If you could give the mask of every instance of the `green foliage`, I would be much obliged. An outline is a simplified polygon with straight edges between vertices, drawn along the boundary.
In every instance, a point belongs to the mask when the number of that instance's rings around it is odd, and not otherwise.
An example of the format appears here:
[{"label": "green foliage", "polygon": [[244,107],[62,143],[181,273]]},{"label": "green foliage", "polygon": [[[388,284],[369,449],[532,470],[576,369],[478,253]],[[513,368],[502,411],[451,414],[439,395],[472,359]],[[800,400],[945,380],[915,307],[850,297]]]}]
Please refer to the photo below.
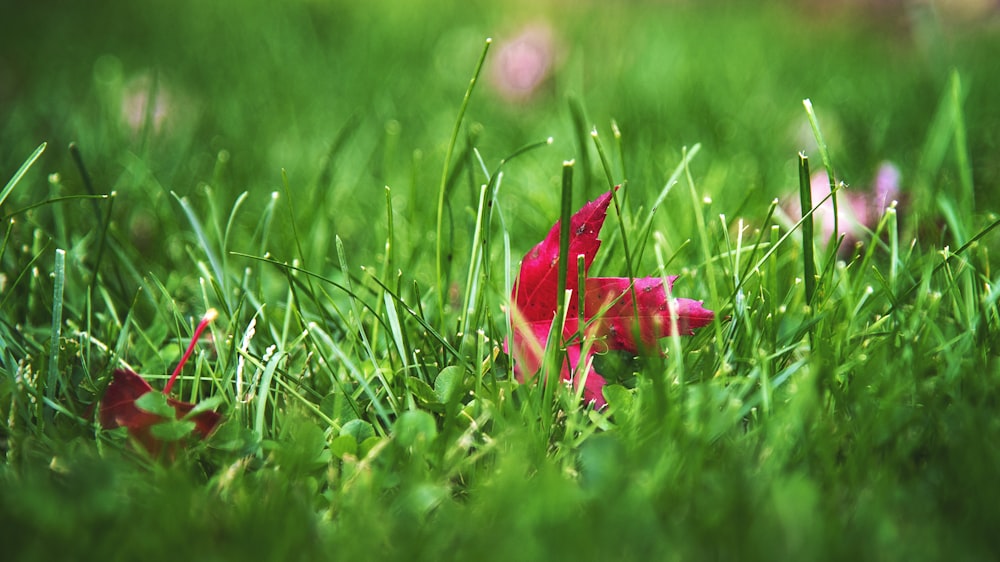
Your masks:
[{"label": "green foliage", "polygon": [[[70,2],[22,7],[0,42],[0,213],[0,497],[4,558],[23,560],[63,558],[280,559],[896,559],[991,559],[998,548],[1000,403],[1000,291],[996,277],[998,182],[995,29],[913,9],[905,30],[873,14],[833,10],[818,18],[794,3],[750,10],[734,3],[473,4],[447,11],[426,3],[220,2],[95,6]],[[510,289],[520,256],[544,236],[560,213],[598,195],[610,184],[622,183],[592,274],[677,275],[676,295],[703,299],[719,320],[692,337],[663,340],[664,357],[600,356],[608,408],[593,411],[563,384],[518,384],[504,349]],[[186,418],[153,426],[157,439],[174,442],[162,459],[140,453],[123,429],[102,429],[93,416],[114,369],[128,366],[160,390],[203,312],[212,306],[220,312],[171,394],[197,406]],[[817,216],[787,217],[784,203],[809,192],[808,172],[799,178],[798,153],[829,170],[840,208],[867,184],[879,162],[890,159],[903,171],[903,199],[880,215],[862,246],[822,238]],[[496,84],[503,49],[525,21],[551,26],[554,70],[532,97],[511,101]],[[189,438],[192,415],[218,409],[226,421],[204,442]],[[137,407],[175,419],[163,393],[140,397]],[[560,201],[561,166],[574,159],[573,203]],[[488,36],[494,37],[475,84],[470,84]]]}]

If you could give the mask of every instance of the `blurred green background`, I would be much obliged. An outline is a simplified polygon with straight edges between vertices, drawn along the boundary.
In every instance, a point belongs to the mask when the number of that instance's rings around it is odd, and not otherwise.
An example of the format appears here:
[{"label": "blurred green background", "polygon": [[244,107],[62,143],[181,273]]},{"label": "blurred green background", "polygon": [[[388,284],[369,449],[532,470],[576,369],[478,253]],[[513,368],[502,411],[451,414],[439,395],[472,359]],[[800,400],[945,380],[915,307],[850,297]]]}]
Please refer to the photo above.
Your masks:
[{"label": "blurred green background", "polygon": [[[580,150],[581,135],[594,125],[612,147],[612,121],[622,130],[622,152],[615,155],[616,181],[628,180],[633,201],[645,202],[657,194],[685,148],[701,142],[703,151],[692,166],[700,190],[720,204],[720,212],[759,217],[772,199],[793,192],[796,154],[814,145],[801,102],[809,97],[817,109],[840,177],[853,186],[867,185],[882,159],[902,168],[904,192],[926,153],[925,141],[953,69],[961,74],[968,139],[980,210],[997,207],[999,105],[994,100],[1000,73],[1000,43],[994,8],[977,3],[873,2],[467,2],[251,2],[44,2],[5,6],[0,43],[0,168],[10,175],[41,140],[50,144],[34,174],[61,174],[48,183],[35,179],[32,191],[18,190],[7,204],[13,209],[45,198],[86,192],[65,147],[77,142],[99,193],[117,192],[114,214],[138,261],[159,275],[188,261],[181,246],[170,242],[179,209],[168,192],[199,199],[209,185],[223,207],[249,191],[238,233],[247,237],[256,225],[252,218],[282,186],[281,171],[286,169],[297,222],[311,235],[306,264],[321,269],[337,233],[359,259],[373,264],[384,242],[385,207],[384,186],[392,187],[406,271],[426,280],[429,238],[444,152],[464,92],[486,37],[494,39],[478,89],[473,96],[459,148],[475,145],[490,168],[523,145],[553,136],[553,146],[531,152],[508,170],[500,196],[530,243],[549,227],[555,212],[560,161],[576,157],[586,187],[577,199],[591,198],[607,184],[595,158]],[[462,248],[461,233],[470,229],[475,190],[461,188],[448,195],[457,252]],[[917,221],[937,211],[932,197],[914,204]],[[921,179],[932,192],[949,189],[948,177]],[[274,241],[276,257],[288,259],[287,245]],[[582,123],[573,122],[573,102],[587,115]],[[518,79],[530,84],[521,92],[508,91]]]}]

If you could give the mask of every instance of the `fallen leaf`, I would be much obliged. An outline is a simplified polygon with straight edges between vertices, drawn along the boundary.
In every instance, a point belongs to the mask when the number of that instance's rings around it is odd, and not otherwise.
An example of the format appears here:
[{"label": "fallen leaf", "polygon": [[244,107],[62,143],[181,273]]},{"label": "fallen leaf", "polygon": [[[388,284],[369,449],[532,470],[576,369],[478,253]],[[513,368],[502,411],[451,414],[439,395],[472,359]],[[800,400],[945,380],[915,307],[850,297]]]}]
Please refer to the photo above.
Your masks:
[{"label": "fallen leaf", "polygon": [[[601,245],[598,235],[604,223],[613,192],[609,192],[586,204],[570,218],[570,240],[565,288],[573,294],[566,301],[568,310],[561,334],[561,344],[566,349],[561,374],[562,380],[571,382],[585,378],[583,393],[584,400],[599,408],[606,404],[602,391],[607,380],[593,368],[592,355],[605,350],[621,350],[637,354],[659,349],[658,339],[674,334],[691,335],[694,329],[710,324],[714,317],[713,312],[704,308],[701,301],[669,297],[675,276],[667,278],[647,277],[631,280],[623,277],[585,277]],[[514,362],[514,372],[520,381],[532,377],[541,369],[549,333],[556,321],[559,261],[560,222],[556,222],[545,238],[524,257],[511,297],[513,308],[511,315],[513,338],[509,346]],[[582,314],[578,309],[579,274],[577,264],[580,254],[584,259],[584,302]]]},{"label": "fallen leaf", "polygon": [[[126,427],[129,435],[149,452],[155,456],[162,452],[165,442],[153,433],[154,426],[185,418],[197,405],[172,398],[167,394],[190,355],[202,331],[215,316],[215,310],[210,310],[198,325],[191,343],[168,382],[163,393],[156,391],[140,376],[129,369],[116,369],[101,402],[98,416],[101,426],[107,429]],[[215,411],[207,410],[194,413],[189,420],[194,424],[192,432],[200,438],[206,438],[221,422],[222,416]],[[146,396],[153,392],[159,396]]]}]

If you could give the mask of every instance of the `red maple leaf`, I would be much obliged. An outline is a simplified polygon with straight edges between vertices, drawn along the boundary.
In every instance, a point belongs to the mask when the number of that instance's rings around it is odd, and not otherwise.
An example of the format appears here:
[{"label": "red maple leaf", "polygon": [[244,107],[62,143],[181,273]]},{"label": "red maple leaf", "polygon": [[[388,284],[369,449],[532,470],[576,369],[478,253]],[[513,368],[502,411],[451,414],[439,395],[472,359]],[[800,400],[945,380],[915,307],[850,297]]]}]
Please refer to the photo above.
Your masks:
[{"label": "red maple leaf", "polygon": [[[667,296],[677,276],[668,277],[666,288],[663,279],[656,277],[637,278],[632,281],[621,277],[585,277],[583,313],[578,310],[578,276],[577,256],[583,256],[585,276],[595,258],[601,242],[598,237],[614,192],[609,192],[586,204],[570,218],[570,239],[565,287],[573,295],[566,299],[568,312],[563,323],[561,338],[566,354],[561,373],[563,381],[584,380],[583,399],[599,408],[606,404],[601,390],[607,381],[593,368],[592,356],[599,351],[614,349],[636,354],[658,348],[658,339],[675,334],[692,335],[694,329],[710,324],[714,317],[713,312],[704,308],[700,301]],[[556,321],[559,260],[560,222],[556,222],[545,238],[525,256],[513,288],[511,321],[513,334],[511,347],[515,374],[520,380],[533,376],[541,369],[549,333]]]},{"label": "red maple leaf", "polygon": [[[102,399],[99,412],[99,421],[106,430],[121,427],[128,428],[129,435],[155,456],[163,449],[164,442],[154,434],[152,427],[171,420],[160,413],[141,408],[136,403],[141,397],[151,392],[156,392],[144,379],[130,369],[116,369],[113,374],[113,378]],[[163,393],[166,398],[166,403],[174,412],[174,418],[178,420],[185,418],[195,408],[195,404],[181,401],[170,397],[169,393],[205,327],[213,320],[217,312],[211,308],[204,316],[196,329],[190,344],[164,388]],[[216,412],[208,410],[194,414],[189,420],[194,422],[193,432],[203,439],[213,432],[222,420],[222,416]]]}]

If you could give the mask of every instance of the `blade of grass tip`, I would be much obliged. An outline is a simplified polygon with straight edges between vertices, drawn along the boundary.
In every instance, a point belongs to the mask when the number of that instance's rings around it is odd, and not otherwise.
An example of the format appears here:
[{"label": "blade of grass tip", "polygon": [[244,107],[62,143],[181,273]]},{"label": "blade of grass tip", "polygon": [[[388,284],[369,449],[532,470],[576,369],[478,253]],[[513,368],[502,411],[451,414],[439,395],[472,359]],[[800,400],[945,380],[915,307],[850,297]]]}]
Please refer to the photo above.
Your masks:
[{"label": "blade of grass tip", "polygon": [[589,132],[587,125],[588,120],[582,103],[576,96],[571,96],[568,101],[573,125],[576,135],[578,147],[578,153],[584,175],[583,193],[591,193],[591,168],[588,136]]},{"label": "blade of grass tip", "polygon": [[[883,232],[887,230],[890,217],[888,212],[884,212],[878,222],[874,230],[870,235],[870,239],[872,243],[866,245],[863,251],[858,258],[851,263],[850,267],[857,271],[861,272],[868,271],[870,265],[876,251],[883,247],[887,247],[892,255],[892,249],[884,245],[881,239]],[[862,290],[862,288],[868,281],[867,277],[860,275],[856,275],[851,283],[851,291],[856,293]]]},{"label": "blade of grass tip", "polygon": [[[491,261],[484,257],[489,256],[492,245],[491,227],[494,214],[498,212],[496,203],[498,199],[504,175],[503,170],[504,166],[512,160],[537,148],[553,145],[554,140],[551,136],[543,140],[527,144],[519,148],[509,155],[502,159],[491,174],[480,157],[480,164],[488,180],[488,185],[492,188],[492,192],[487,202],[488,213],[485,219],[481,246],[482,263],[482,271],[483,279],[488,281],[492,278]],[[501,215],[501,226],[505,228]],[[509,294],[509,290],[505,294]]]},{"label": "blade of grass tip", "polygon": [[635,254],[635,260],[640,263],[652,228],[652,223],[655,213],[665,200],[667,196],[678,182],[680,177],[684,172],[689,163],[700,150],[700,144],[694,144],[691,149],[684,152],[681,162],[678,164],[660,192],[654,203],[651,207],[647,216],[639,230],[640,236],[639,246]]},{"label": "blade of grass tip", "polygon": [[[670,335],[669,340],[670,352],[673,360],[668,362],[668,370],[665,377],[652,376],[652,380],[655,391],[654,399],[658,404],[656,414],[662,416],[666,414],[669,395],[665,380],[671,379],[682,388],[686,382],[682,351],[681,334],[678,328],[678,318],[677,301],[672,297],[671,284],[667,281],[669,277],[666,272],[666,264],[659,244],[654,244],[654,251],[659,271],[667,297],[670,316]],[[686,393],[680,392],[681,402],[680,407],[683,408],[685,403],[683,399]]]},{"label": "blade of grass tip", "polygon": [[[94,333],[94,293],[91,289],[84,293],[84,311],[82,319],[82,329],[78,328],[74,330],[75,334],[80,345],[79,354],[81,364],[87,384],[94,387],[92,346],[87,335]],[[4,346],[2,340],[2,335],[0,335],[0,370],[3,366],[2,353]]]},{"label": "blade of grass tip", "polygon": [[734,292],[738,293],[740,292],[736,287],[740,286],[739,269],[739,260],[742,248],[742,236],[744,227],[741,219],[738,223],[736,245],[734,249],[725,214],[720,214],[719,217],[722,237],[725,250],[721,260],[724,265],[727,260],[730,268],[730,275],[733,281]]},{"label": "blade of grass tip", "polygon": [[[714,270],[714,262],[709,242],[709,236],[704,216],[700,206],[711,201],[707,198],[699,198],[689,166],[685,164],[684,170],[692,202],[692,211],[694,215],[699,238],[701,242],[701,247],[705,262],[704,262],[710,295],[713,302],[721,306]],[[716,334],[716,346],[721,346],[724,342],[721,326],[720,317],[716,315],[716,320],[713,324]],[[682,159],[685,163],[690,160],[686,157]],[[723,350],[719,347],[720,356]],[[684,153],[688,151],[685,146]]]},{"label": "blade of grass tip", "polygon": [[3,258],[6,254],[6,251],[8,247],[10,242],[11,236],[15,222],[13,218],[11,218],[6,221],[7,223],[7,227],[5,231],[2,243],[0,243],[0,263],[2,263]]},{"label": "blade of grass tip", "polygon": [[833,209],[833,233],[827,243],[827,250],[832,255],[836,255],[841,245],[832,243],[840,234],[840,214],[837,201],[837,176],[833,168],[833,161],[830,157],[830,152],[823,137],[823,133],[819,127],[819,121],[816,117],[816,113],[813,109],[812,103],[808,98],[801,101],[809,120],[809,124],[813,131],[813,135],[816,139],[816,147],[823,162],[827,177],[830,183],[830,198]]},{"label": "blade of grass tip", "polygon": [[[19,282],[23,277],[27,276],[27,310],[29,314],[43,315],[50,311],[44,303],[44,288],[41,281],[43,277],[38,269],[25,267],[14,282]],[[40,228],[35,228],[32,233],[31,248],[30,252],[32,256],[29,265],[44,255],[48,255],[46,250],[50,245],[51,238],[47,237]],[[8,291],[6,297],[14,293],[14,291]]]},{"label": "blade of grass tip", "polygon": [[[287,171],[283,168],[281,172],[282,180],[282,188],[288,202],[287,206],[297,257],[293,262],[297,262],[290,266],[286,263],[282,264],[270,259],[264,259],[288,270],[286,274],[290,282],[294,277],[294,273],[300,271],[306,274],[305,279],[296,281],[302,283],[309,298],[315,304],[317,309],[325,316],[326,310],[319,301],[318,292],[313,283],[313,277],[317,277],[320,281],[328,282],[341,289],[339,284],[333,283],[304,269],[296,266],[299,264],[306,265],[306,258],[297,226],[298,221],[294,207],[294,199],[291,194]],[[277,193],[273,193],[271,201],[277,201]],[[290,312],[286,310],[286,327],[288,320],[287,314]],[[295,302],[303,300],[297,298]],[[344,275],[350,275],[346,271]]]},{"label": "blade of grass tip", "polygon": [[[491,256],[494,243],[492,233],[495,215],[500,216],[502,229],[504,226],[502,216],[498,212],[498,197],[504,176],[503,171],[498,171],[489,181],[493,184],[493,190],[487,203],[487,213],[481,251],[482,258],[482,281],[485,286],[493,286],[494,272]],[[486,298],[485,292],[480,291],[480,300],[475,305],[480,312],[480,318],[486,316],[485,326],[493,326],[492,318],[495,312],[491,307],[491,303],[484,302]],[[505,297],[510,293],[502,292]],[[481,321],[476,324],[483,326]]]},{"label": "blade of grass tip", "polygon": [[[492,174],[486,173],[489,171],[485,169],[485,164],[480,160],[484,173],[495,188],[500,187],[492,182],[503,169],[505,165],[509,163],[516,158],[535,149],[546,146],[551,146],[554,142],[554,138],[550,136],[543,140],[532,142],[522,146],[507,156],[501,159],[496,168],[494,169]],[[494,190],[494,199],[497,193]]]},{"label": "blade of grass tip", "polygon": [[[766,282],[769,290],[768,311],[772,318],[777,319],[778,308],[776,304],[778,301],[778,261],[776,252],[772,252],[767,262],[767,278]],[[779,242],[780,236],[780,225],[772,225],[770,229],[770,248],[775,248]]]},{"label": "blade of grass tip", "polygon": [[[309,277],[336,288],[342,291],[352,299],[352,305],[356,301],[374,316],[377,321],[382,322],[381,318],[375,314],[375,309],[367,303],[359,299],[357,294],[353,290],[353,282],[344,285],[316,273],[286,262],[281,262],[269,257],[256,256],[239,252],[232,252],[233,255],[270,264],[285,272],[291,288],[292,285],[301,288],[305,284],[296,276],[292,277],[290,273],[297,273]],[[387,286],[376,277],[370,274],[370,279],[384,290],[388,290]],[[317,294],[309,294],[310,299],[321,307]],[[374,296],[375,291],[364,285],[363,288]],[[327,318],[326,311],[321,309],[318,313]],[[326,292],[321,292],[323,296],[330,298]],[[302,298],[296,298],[294,302],[300,302]],[[441,342],[444,346],[448,342]],[[397,302],[401,302],[397,297]],[[427,329],[428,325],[423,327]]]},{"label": "blade of grass tip", "polygon": [[[210,330],[212,341],[208,343],[214,348],[218,358],[214,363],[211,381],[216,389],[212,392],[223,392],[227,397],[227,402],[232,404],[234,395],[233,390],[234,371],[233,367],[238,355],[238,348],[240,340],[236,337],[243,326],[241,319],[245,318],[245,312],[253,311],[255,316],[263,305],[242,297],[238,302],[237,307],[224,325],[213,325]],[[210,307],[209,302],[204,303],[206,309]],[[222,334],[216,334],[217,330],[221,330]],[[246,286],[244,281],[239,286]]]},{"label": "blade of grass tip", "polygon": [[265,207],[262,215],[262,219],[258,224],[251,238],[258,241],[258,253],[261,255],[266,255],[272,227],[276,211],[278,200],[280,196],[279,192],[273,191],[271,194],[270,200]]},{"label": "blade of grass tip", "polygon": [[[92,199],[103,200],[109,196],[103,195],[98,195],[94,196],[83,194],[75,194],[73,195],[53,197],[41,201],[37,201],[33,203],[6,214],[2,215],[2,219],[5,220],[28,212],[32,210],[46,206],[53,206],[70,201]],[[38,230],[36,237],[41,237],[45,234]],[[54,237],[58,239],[59,235]]]},{"label": "blade of grass tip", "polygon": [[453,360],[457,361],[462,366],[471,369],[474,367],[468,362],[468,358],[459,353],[450,343],[448,340],[429,324],[425,317],[422,305],[419,296],[417,300],[419,310],[415,310],[411,307],[395,292],[375,276],[371,276],[370,280],[391,296],[392,296],[396,303],[402,306],[404,311],[412,317],[421,327],[425,336],[431,338],[435,345],[431,347],[440,347],[443,353],[451,354]]},{"label": "blade of grass tip", "polygon": [[345,277],[345,283],[348,287],[352,312],[356,323],[356,331],[360,335],[364,349],[372,365],[373,371],[386,393],[386,397],[393,411],[399,412],[399,406],[395,395],[383,374],[362,322],[362,318],[354,291],[342,239],[337,235],[335,240],[339,262]]},{"label": "blade of grass tip", "polygon": [[388,291],[383,291],[383,298],[391,336],[403,367],[403,371],[409,371],[409,354],[406,346],[404,342],[404,337],[402,328],[392,295]]},{"label": "blade of grass tip", "polygon": [[[68,148],[72,158],[80,174],[81,179],[88,194],[93,195],[97,195],[90,175],[84,162],[81,150],[76,142],[70,142]],[[96,217],[100,215],[100,209],[99,204],[95,200],[93,204]]]},{"label": "blade of grass tip", "polygon": [[[585,325],[586,282],[586,262],[584,254],[577,254],[577,275],[578,273],[577,285],[578,289],[577,294],[577,301],[576,305],[577,311],[577,322],[578,330],[582,330]],[[582,338],[582,332],[578,337]]]},{"label": "blade of grass tip", "polygon": [[[206,186],[206,201],[208,208],[207,214],[214,238],[218,247],[214,251],[217,256],[219,264],[218,271],[213,268],[213,272],[206,271],[200,282],[203,286],[207,282],[215,293],[218,302],[223,303],[228,316],[232,316],[236,305],[227,294],[230,283],[229,279],[219,276],[218,272],[225,272],[229,270],[226,237],[227,235],[220,226],[218,209],[215,203],[215,198],[210,186]],[[232,209],[232,213],[236,213],[240,204],[240,196]]]},{"label": "blade of grass tip", "polygon": [[964,219],[969,220],[975,207],[975,200],[973,174],[968,151],[965,123],[962,107],[964,98],[963,90],[959,73],[956,69],[951,75],[950,86],[950,98],[952,118],[955,155],[961,189],[960,204]]},{"label": "blade of grass tip", "polygon": [[[97,283],[99,274],[105,251],[107,247],[110,234],[110,227],[114,205],[117,195],[117,191],[113,191],[106,196],[108,203],[104,216],[101,222],[101,231],[100,240],[93,266],[93,275],[91,281],[91,291]],[[118,285],[119,294],[125,294],[125,284],[120,270],[117,266],[113,269]]]},{"label": "blade of grass tip", "polygon": [[737,241],[734,249],[725,214],[719,214],[722,242],[724,250],[718,261],[721,265],[724,276],[727,258],[733,284],[733,291],[730,300],[733,310],[729,316],[731,320],[726,328],[726,343],[723,347],[726,351],[721,356],[723,364],[733,364],[733,349],[732,344],[740,327],[750,324],[746,317],[745,297],[744,293],[740,287],[741,283],[739,276],[739,263],[742,242],[743,226],[741,220],[737,232]]},{"label": "blade of grass tip", "polygon": [[386,215],[387,223],[387,234],[385,246],[385,256],[383,277],[388,280],[392,274],[394,261],[394,217],[391,194],[391,188],[386,184],[385,189]]},{"label": "blade of grass tip", "polygon": [[[224,290],[208,267],[204,262],[199,260],[195,264],[197,269],[200,273],[198,283],[202,291],[202,295],[206,302],[210,302],[208,294],[209,287],[215,296],[216,301],[223,303],[227,300],[227,296],[223,292]],[[195,256],[189,256],[191,261],[195,261]],[[227,314],[232,316],[232,310],[228,310]]]},{"label": "blade of grass tip", "polygon": [[[614,139],[620,165],[621,169],[621,177],[628,178],[626,167],[622,133],[616,120],[612,119],[611,124],[612,135]],[[628,192],[623,196],[623,200],[628,197]]]},{"label": "blade of grass tip", "polygon": [[[478,143],[479,133],[479,127],[470,127],[466,131],[464,143],[465,147],[458,157],[466,164],[455,164],[454,171],[456,175],[463,170],[465,177],[465,183],[468,190],[468,201],[476,201],[476,194],[481,183],[476,176],[476,160],[474,147]],[[452,225],[449,225],[449,233],[451,236],[452,245],[454,245],[453,238],[454,234]],[[448,185],[454,185],[450,180]]]},{"label": "blade of grass tip", "polygon": [[486,58],[492,39],[487,38],[480,56],[462,101],[445,155],[438,196],[436,235],[436,276],[438,295],[439,320],[444,327],[444,312],[447,290],[448,290],[443,261],[444,247],[443,229],[445,196],[452,159],[466,111]]},{"label": "blade of grass tip", "polygon": [[[816,287],[831,287],[834,285],[833,276],[839,261],[838,253],[836,251],[829,252],[821,270],[817,274]],[[840,247],[847,235],[842,233],[836,240],[836,247]],[[810,306],[815,307],[820,306],[820,302],[812,302]]]},{"label": "blade of grass tip", "polygon": [[[546,341],[541,378],[543,389],[541,394],[540,411],[549,411],[544,406],[550,403],[555,391],[555,386],[562,377],[562,368],[565,358],[562,348],[564,343],[563,338],[566,314],[566,294],[571,226],[571,219],[573,212],[573,176],[574,160],[563,161],[561,189],[561,199],[559,243],[559,255],[557,269],[557,305],[555,318]],[[549,420],[543,416],[547,429]]]},{"label": "blade of grass tip", "polygon": [[59,368],[58,364],[62,323],[63,300],[65,285],[65,250],[58,248],[55,252],[53,300],[52,309],[52,324],[50,338],[49,369],[44,396],[54,401],[59,375]]},{"label": "blade of grass tip", "polygon": [[[185,214],[194,231],[202,250],[208,259],[211,266],[213,274],[223,288],[225,286],[225,279],[224,270],[220,261],[207,237],[203,227],[188,199],[180,196],[176,192],[170,191],[171,195],[177,200]],[[230,302],[226,301],[227,315],[231,312]],[[223,291],[224,294],[228,294],[228,291]]]},{"label": "blade of grass tip", "polygon": [[[391,277],[394,247],[393,243],[394,237],[394,228],[393,213],[391,195],[391,190],[389,186],[384,186],[385,196],[387,227],[386,241],[384,248],[384,257],[382,274],[382,278],[388,282]],[[376,304],[375,313],[377,317],[381,317],[383,303],[385,300],[385,291],[380,294],[376,295]],[[372,341],[379,341],[379,335],[380,323],[376,323],[373,328],[371,337]]]},{"label": "blade of grass tip", "polygon": [[[632,266],[630,249],[625,234],[625,219],[622,213],[622,206],[620,198],[617,191],[610,162],[596,127],[592,129],[590,134],[602,165],[608,187],[612,192],[612,197],[614,205],[619,221],[619,228],[622,239],[626,265],[630,279],[634,274]],[[624,180],[621,185],[624,186],[626,182]]]},{"label": "blade of grass tip", "polygon": [[[124,317],[119,324],[120,330],[113,349],[109,351],[109,366],[116,366],[120,364],[127,366],[124,359],[126,346],[130,340],[130,335],[134,320],[134,314],[138,304],[143,288],[139,287],[136,292]],[[112,312],[113,317],[117,320],[117,315]]]},{"label": "blade of grass tip", "polygon": [[[341,394],[357,417],[361,418],[364,414],[364,409],[359,405],[352,393],[353,389],[347,386],[343,377],[339,376],[337,369],[342,368],[348,372],[370,398],[379,420],[384,424],[387,419],[387,414],[365,378],[350,356],[343,352],[339,346],[330,335],[325,332],[320,325],[314,322],[304,323],[306,327],[303,333],[302,343],[308,351],[321,359],[317,371],[325,370],[330,377],[331,382]],[[382,427],[379,423],[375,423],[376,428],[382,434]],[[335,357],[331,357],[327,351],[332,352]]]},{"label": "blade of grass tip", "polygon": [[[504,342],[513,342],[513,319],[512,315],[513,303],[511,299],[513,288],[513,262],[511,248],[511,240],[509,228],[507,227],[504,215],[501,209],[497,208],[496,211],[500,225],[503,244],[504,282],[504,290],[503,294],[506,299],[504,333],[505,337]],[[513,377],[512,370],[506,373],[509,377]],[[477,391],[480,390],[480,385],[477,381]]]},{"label": "blade of grass tip", "polygon": [[[113,190],[110,194],[100,197],[108,199],[108,205],[102,220],[100,204],[95,198],[93,202],[95,221],[101,225],[99,229],[101,233],[95,259],[93,263],[93,273],[88,291],[92,293],[97,283],[109,235],[109,230],[116,194]],[[94,197],[98,196],[94,187],[91,177],[83,159],[82,153],[76,142],[71,142],[68,147],[88,194]],[[124,282],[119,267],[114,267],[114,275],[119,295],[124,296],[126,292]]]},{"label": "blade of grass tip", "polygon": [[459,349],[464,347],[470,324],[473,318],[475,304],[478,300],[479,285],[478,281],[482,263],[484,258],[481,244],[484,234],[484,224],[487,212],[486,207],[489,184],[482,184],[480,190],[473,239],[470,251],[470,256],[466,284],[466,289],[462,314],[459,320],[459,335],[461,339]]},{"label": "blade of grass tip", "polygon": [[[288,201],[287,207],[289,212],[289,218],[296,249],[300,261],[305,265],[306,263],[306,257],[301,242],[301,238],[298,233],[297,224],[297,217],[296,217],[288,179],[287,171],[283,168],[281,171],[282,181],[282,186]],[[311,290],[311,281],[307,279]]]},{"label": "blade of grass tip", "polygon": [[566,277],[568,272],[571,220],[573,205],[572,199],[573,191],[573,176],[574,160],[563,161],[561,199],[559,251],[557,286],[557,317],[562,316],[565,305],[565,295],[567,283]]},{"label": "blade of grass tip", "polygon": [[[827,172],[832,198],[833,228],[833,232],[830,243],[839,236],[838,209],[838,203],[836,191],[836,176],[829,153],[827,145],[820,129],[819,124],[810,99],[803,99],[803,104],[812,129],[823,164]],[[836,253],[837,249],[836,245],[829,243],[830,252]]]},{"label": "blade of grass tip", "polygon": [[890,259],[889,283],[894,294],[897,289],[897,280],[899,261],[899,243],[897,217],[895,202],[885,210],[885,217],[887,218],[889,235]]},{"label": "blade of grass tip", "polygon": [[234,377],[235,393],[234,400],[236,410],[241,412],[248,400],[249,394],[244,393],[244,372],[246,368],[247,357],[250,353],[250,345],[252,340],[256,333],[256,325],[258,317],[263,318],[263,305],[257,309],[244,330],[243,335],[236,350],[236,363]]},{"label": "blade of grass tip", "polygon": [[486,164],[484,159],[478,148],[472,146],[472,151],[474,159],[478,165],[480,170],[487,179],[488,182],[492,180],[492,175]]},{"label": "blade of grass tip", "polygon": [[43,142],[36,148],[30,156],[26,159],[8,182],[0,193],[0,207],[3,203],[24,176],[45,150],[47,143]]},{"label": "blade of grass tip", "polygon": [[249,194],[246,190],[239,194],[230,211],[225,228],[222,234],[222,250],[221,261],[224,269],[228,269],[227,262],[229,243],[233,229],[239,210],[247,199]]},{"label": "blade of grass tip", "polygon": [[[635,291],[634,282],[635,272],[625,227],[625,218],[623,214],[622,207],[615,184],[610,164],[596,128],[592,128],[591,136],[600,159],[612,197],[618,220],[619,232],[621,236],[622,246],[625,261],[634,318],[639,318],[638,301]],[[640,329],[638,322],[632,327],[637,337]],[[642,341],[638,336],[635,341]]]},{"label": "blade of grass tip", "polygon": [[[945,268],[949,266],[951,260],[962,255],[966,251],[989,233],[1000,225],[1000,219],[998,219],[988,225],[975,235],[968,241],[953,252],[945,247],[942,261],[935,266],[929,276],[935,275]],[[921,286],[921,282],[917,280],[908,289],[900,293],[895,299],[887,314],[894,312],[903,298]],[[1,309],[3,304],[0,304]]]},{"label": "blade of grass tip", "polygon": [[[964,103],[965,91],[957,87],[959,95],[956,99],[956,88],[954,84],[940,98],[921,150],[917,168],[914,178],[918,180],[925,178],[930,182],[925,188],[936,194],[934,180],[941,168],[949,147],[955,134],[955,126],[956,104],[960,106]],[[957,72],[952,77],[952,83],[957,79]]]},{"label": "blade of grass tip", "polygon": [[753,268],[755,270],[763,266],[764,263],[771,259],[780,247],[797,232],[801,225],[802,225],[813,216],[814,211],[821,207],[832,195],[832,193],[827,195],[816,204],[816,206],[803,213],[803,217],[796,222],[785,233],[781,235],[777,242],[770,245],[765,253],[754,263]]},{"label": "blade of grass tip", "polygon": [[[279,363],[285,356],[285,352],[279,351],[272,356],[268,362],[260,379],[258,387],[256,390],[255,413],[253,429],[255,434],[260,438],[264,438],[264,426],[267,402],[271,392],[271,382],[277,369]],[[275,404],[274,399],[271,404]]]},{"label": "blade of grass tip", "polygon": [[[69,240],[70,238],[68,231],[70,227],[67,217],[67,206],[56,204],[52,204],[50,208],[51,218],[49,235],[53,236],[55,240]],[[61,178],[57,176],[50,175],[47,180],[51,190],[60,190],[64,189]]]},{"label": "blade of grass tip", "polygon": [[[806,304],[811,306],[816,284],[815,271],[813,216],[809,213],[802,222],[801,227],[802,236],[804,280]],[[799,185],[800,207],[805,214],[807,209],[812,209],[811,183],[808,157],[804,153],[799,153]]]},{"label": "blade of grass tip", "polygon": [[745,267],[740,277],[734,293],[739,291],[747,280],[748,276],[755,270],[755,264],[754,259],[763,242],[764,237],[768,230],[768,227],[779,202],[777,198],[772,200],[771,204],[761,224],[760,230],[757,238],[747,258]]},{"label": "blade of grass tip", "polygon": [[341,426],[338,422],[327,415],[316,403],[320,397],[314,393],[305,396],[302,391],[311,389],[302,386],[297,382],[290,382],[283,377],[279,377],[274,379],[283,392],[283,403],[293,403],[293,399],[300,406],[307,410],[313,415],[323,424],[328,426],[324,433],[336,435],[340,432]]}]

